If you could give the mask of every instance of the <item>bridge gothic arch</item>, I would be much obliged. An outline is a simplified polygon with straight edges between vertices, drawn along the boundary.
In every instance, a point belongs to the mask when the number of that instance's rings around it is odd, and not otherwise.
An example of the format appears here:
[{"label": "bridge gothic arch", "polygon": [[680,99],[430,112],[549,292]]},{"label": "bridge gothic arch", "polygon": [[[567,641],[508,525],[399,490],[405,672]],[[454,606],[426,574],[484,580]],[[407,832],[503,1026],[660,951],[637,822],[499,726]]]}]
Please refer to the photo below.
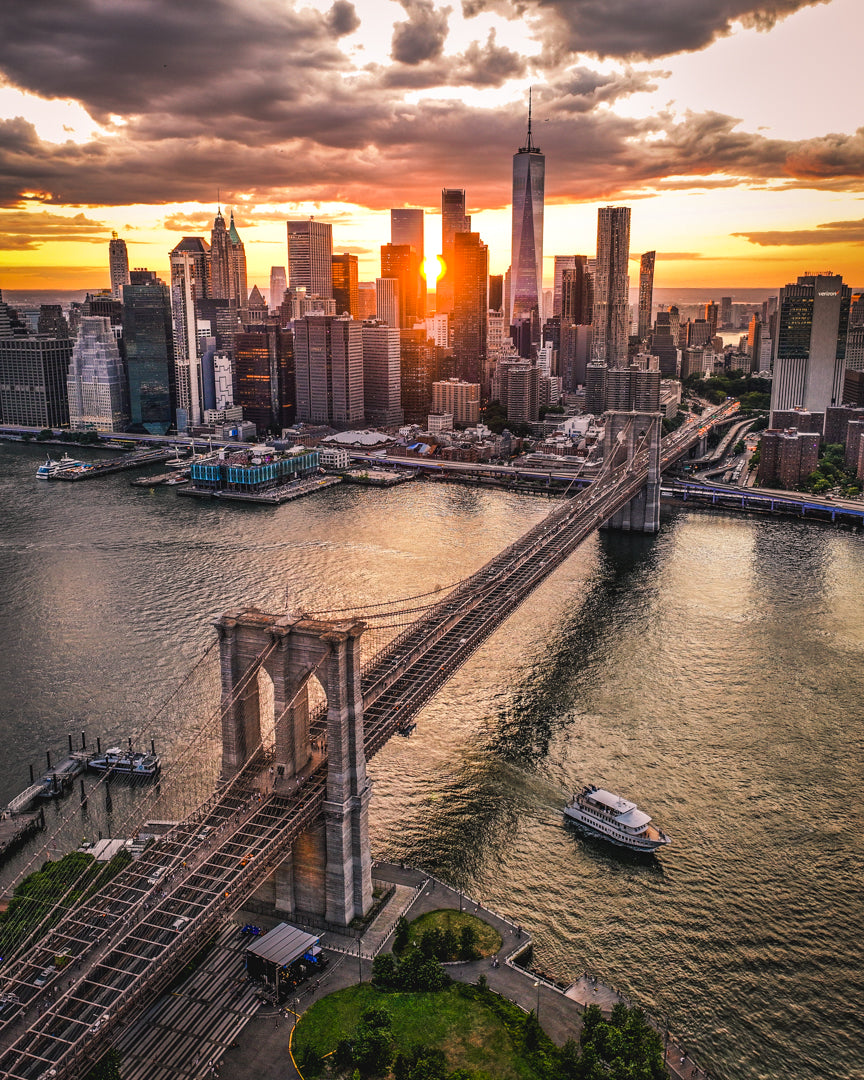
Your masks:
[{"label": "bridge gothic arch", "polygon": [[[356,620],[322,621],[287,615],[273,615],[251,608],[223,615],[215,624],[219,635],[222,697],[222,781],[229,781],[246,768],[258,769],[261,781],[276,794],[293,791],[323,759],[323,747],[310,741],[310,692],[319,684],[327,703],[326,738],[327,767],[323,835],[302,837],[298,845],[304,852],[303,866],[292,867],[287,859],[275,876],[275,905],[289,912],[298,906],[333,923],[346,926],[356,915],[365,915],[372,903],[371,862],[368,834],[369,783],[366,772],[360,666],[360,640],[366,624]],[[268,769],[261,737],[272,723],[273,753]],[[265,699],[266,716],[262,718],[261,670],[266,672],[265,686],[272,682],[272,705]]]}]

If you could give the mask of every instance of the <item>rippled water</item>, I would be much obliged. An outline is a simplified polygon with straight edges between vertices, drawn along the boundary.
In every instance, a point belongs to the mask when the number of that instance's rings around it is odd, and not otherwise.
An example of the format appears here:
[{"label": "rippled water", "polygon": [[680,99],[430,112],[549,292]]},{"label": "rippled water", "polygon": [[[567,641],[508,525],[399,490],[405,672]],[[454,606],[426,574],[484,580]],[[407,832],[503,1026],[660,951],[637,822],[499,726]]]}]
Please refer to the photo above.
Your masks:
[{"label": "rippled water", "polygon": [[[538,965],[562,979],[592,970],[668,1021],[700,1061],[726,1079],[864,1077],[861,872],[863,851],[861,702],[864,698],[863,538],[804,524],[676,511],[654,538],[596,534],[525,603],[427,707],[411,740],[394,739],[370,764],[374,852],[434,868],[533,930]],[[216,740],[201,734],[214,703],[213,665],[205,663],[182,702],[148,719],[214,638],[210,622],[224,610],[254,602],[268,609],[298,602],[313,609],[410,595],[456,579],[483,562],[549,509],[543,500],[458,487],[411,484],[386,492],[341,487],[276,509],[213,506],[179,498],[171,490],[131,490],[124,474],[82,484],[38,483],[36,449],[0,445],[0,676],[4,748],[0,803],[26,784],[28,762],[41,766],[45,747],[62,750],[68,732],[152,738],[170,760],[197,756],[198,768],[182,785],[166,779],[156,817],[184,810],[206,788],[215,770]],[[568,793],[585,781],[601,783],[638,801],[675,840],[657,861],[645,863],[581,838],[562,823],[560,808]],[[100,794],[80,816],[74,796],[48,811],[59,844],[109,826]],[[115,789],[113,823],[139,812],[147,793]]]}]

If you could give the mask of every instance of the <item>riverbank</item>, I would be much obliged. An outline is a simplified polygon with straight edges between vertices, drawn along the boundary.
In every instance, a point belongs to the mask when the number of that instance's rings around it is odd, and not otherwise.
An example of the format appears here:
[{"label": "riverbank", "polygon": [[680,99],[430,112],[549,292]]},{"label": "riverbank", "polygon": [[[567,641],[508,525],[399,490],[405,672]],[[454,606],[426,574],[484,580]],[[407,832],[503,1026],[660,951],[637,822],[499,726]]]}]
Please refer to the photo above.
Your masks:
[{"label": "riverbank", "polygon": [[[594,975],[585,974],[569,986],[519,963],[529,957],[533,942],[529,933],[504,915],[486,908],[480,899],[471,897],[422,871],[388,863],[376,863],[373,869],[375,884],[394,891],[360,938],[327,930],[321,936],[322,947],[337,955],[319,981],[302,985],[296,997],[287,1003],[290,1019],[286,1021],[272,1006],[262,1007],[236,1037],[236,1046],[224,1057],[219,1074],[222,1080],[280,1080],[303,1077],[287,1055],[294,1016],[300,1016],[315,1002],[336,991],[371,979],[372,960],[380,952],[391,951],[396,921],[402,914],[410,921],[438,909],[467,910],[494,928],[501,937],[501,947],[491,959],[447,964],[446,969],[454,981],[475,985],[482,974],[489,989],[529,1012],[534,1011],[547,1034],[559,1047],[569,1038],[578,1038],[585,1009],[593,1003],[608,1017],[616,1003],[636,1004]],[[649,1017],[666,1044],[666,1066],[671,1077],[691,1080],[709,1080],[709,1073],[697,1065],[664,1026]],[[265,928],[279,921],[275,915],[266,920],[259,911],[249,916]],[[288,922],[317,933],[314,927],[287,917]],[[191,1077],[208,1076],[208,1070],[187,1073]]]}]

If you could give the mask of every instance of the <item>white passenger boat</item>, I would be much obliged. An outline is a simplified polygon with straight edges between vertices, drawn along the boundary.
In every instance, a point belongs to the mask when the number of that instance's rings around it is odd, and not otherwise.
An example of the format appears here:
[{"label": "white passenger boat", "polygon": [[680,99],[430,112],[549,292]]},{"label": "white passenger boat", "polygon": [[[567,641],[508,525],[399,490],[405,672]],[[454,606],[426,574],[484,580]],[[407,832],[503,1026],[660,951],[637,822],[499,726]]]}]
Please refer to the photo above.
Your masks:
[{"label": "white passenger boat", "polygon": [[86,468],[86,463],[72,458],[68,453],[64,453],[63,457],[56,461],[51,458],[49,454],[46,460],[37,470],[36,475],[38,479],[43,479],[47,480],[53,478],[59,474],[65,473]]},{"label": "white passenger boat", "polygon": [[636,804],[606,790],[590,785],[575,795],[563,810],[564,815],[576,826],[592,836],[596,836],[635,852],[651,853],[672,842],[670,838],[659,829],[651,824],[651,817],[638,809]]},{"label": "white passenger boat", "polygon": [[161,762],[157,754],[110,748],[104,755],[93,758],[89,762],[89,768],[98,772],[110,772],[114,775],[127,776],[138,778],[150,778],[156,776],[161,767]]}]

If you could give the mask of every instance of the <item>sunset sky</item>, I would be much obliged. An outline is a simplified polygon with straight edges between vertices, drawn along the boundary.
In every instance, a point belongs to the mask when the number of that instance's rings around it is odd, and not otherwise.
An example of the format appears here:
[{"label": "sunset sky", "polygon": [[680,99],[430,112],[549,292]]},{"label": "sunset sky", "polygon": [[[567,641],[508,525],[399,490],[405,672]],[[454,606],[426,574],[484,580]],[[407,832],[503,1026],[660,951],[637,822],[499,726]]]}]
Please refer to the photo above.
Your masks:
[{"label": "sunset sky", "polygon": [[[358,253],[364,281],[379,274],[378,247],[389,240],[389,207],[407,205],[439,210],[441,187],[465,187],[474,227],[489,246],[492,272],[503,273],[509,262],[511,157],[525,137],[528,86],[533,86],[535,141],[546,155],[546,278],[555,254],[594,253],[598,204],[632,205],[631,252],[657,249],[657,286],[776,287],[807,270],[833,269],[854,286],[864,286],[864,132],[861,101],[862,0],[476,0],[296,0],[41,0],[0,6],[0,289],[95,288],[107,286],[107,241],[115,228],[129,244],[130,264],[167,273],[167,253],[184,234],[209,234],[219,190],[223,209],[232,208],[247,251],[250,284],[268,285],[270,266],[286,264],[285,219],[310,215],[333,223],[334,250]],[[427,252],[440,250],[440,216],[427,217]]]}]

